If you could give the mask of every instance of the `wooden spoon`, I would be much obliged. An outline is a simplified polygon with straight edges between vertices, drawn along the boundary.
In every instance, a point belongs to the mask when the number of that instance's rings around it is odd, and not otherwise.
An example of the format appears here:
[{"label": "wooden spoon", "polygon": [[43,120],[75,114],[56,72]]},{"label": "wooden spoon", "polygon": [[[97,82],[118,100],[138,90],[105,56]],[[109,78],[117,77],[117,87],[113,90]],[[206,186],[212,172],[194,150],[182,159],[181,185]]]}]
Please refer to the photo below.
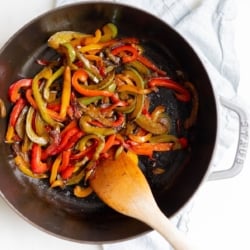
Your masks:
[{"label": "wooden spoon", "polygon": [[90,185],[99,197],[101,199],[109,206],[115,210],[123,214],[137,219],[147,224],[152,228],[159,232],[176,250],[189,250],[194,249],[187,240],[183,234],[179,231],[177,229],[161,211],[155,201],[148,183],[144,175],[138,165],[138,157],[132,153],[123,152],[115,159],[108,159],[101,162],[96,168],[94,176],[90,178]]}]

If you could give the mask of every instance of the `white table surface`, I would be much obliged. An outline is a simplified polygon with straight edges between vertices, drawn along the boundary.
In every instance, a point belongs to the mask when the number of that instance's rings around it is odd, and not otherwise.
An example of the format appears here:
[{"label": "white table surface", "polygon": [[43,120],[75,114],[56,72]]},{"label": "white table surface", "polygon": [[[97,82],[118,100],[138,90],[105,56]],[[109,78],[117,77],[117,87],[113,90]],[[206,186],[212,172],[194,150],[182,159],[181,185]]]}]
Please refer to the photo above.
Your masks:
[{"label": "white table surface", "polygon": [[[250,183],[250,158],[249,153],[243,171],[237,176],[231,179],[209,182],[204,183],[196,195],[194,206],[190,214],[189,230],[188,235],[191,239],[205,245],[204,249],[223,250],[250,250],[249,228],[250,222],[250,205],[249,201]],[[29,250],[55,250],[59,249],[68,250],[78,250],[79,249],[90,250],[101,249],[96,245],[89,245],[66,241],[57,238],[35,228],[21,218],[0,198],[0,239],[1,249],[10,250],[22,249]],[[53,0],[27,0],[23,1],[15,0],[9,0],[0,6],[0,47],[21,27],[36,16],[50,9],[54,6]],[[238,7],[238,16],[235,24],[236,36],[236,47],[241,67],[241,79],[239,91],[239,96],[246,107],[250,107],[249,88],[249,64],[250,52],[249,48],[250,42],[250,31],[249,27],[250,19],[250,5],[249,1],[241,0]]]}]

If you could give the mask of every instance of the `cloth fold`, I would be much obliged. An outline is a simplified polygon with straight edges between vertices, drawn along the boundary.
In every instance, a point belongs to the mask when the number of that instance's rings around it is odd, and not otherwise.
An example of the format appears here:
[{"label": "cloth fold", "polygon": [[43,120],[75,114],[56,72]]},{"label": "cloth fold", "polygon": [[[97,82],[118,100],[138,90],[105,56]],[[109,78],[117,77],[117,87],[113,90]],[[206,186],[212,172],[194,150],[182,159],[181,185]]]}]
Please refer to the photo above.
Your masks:
[{"label": "cloth fold", "polygon": [[[136,0],[110,0],[110,2],[115,2],[138,7],[159,17],[173,27],[188,41],[197,53],[202,61],[208,73],[214,88],[217,97],[222,96],[228,99],[232,99],[236,97],[239,81],[239,65],[234,46],[234,28],[233,24],[237,14],[237,0]],[[220,107],[219,114],[221,126],[218,132],[219,136],[219,144],[212,164],[215,169],[222,164],[227,150],[232,146],[232,140],[237,130],[235,126],[235,115]],[[168,244],[157,232],[153,231],[135,239],[113,244],[105,244],[102,246],[104,250],[112,250],[116,249],[123,250],[150,250],[171,249]],[[189,212],[193,205],[193,201],[190,201],[181,212],[171,220],[181,231],[188,232],[188,228]],[[85,0],[56,0],[56,6],[72,3],[81,2]]]}]

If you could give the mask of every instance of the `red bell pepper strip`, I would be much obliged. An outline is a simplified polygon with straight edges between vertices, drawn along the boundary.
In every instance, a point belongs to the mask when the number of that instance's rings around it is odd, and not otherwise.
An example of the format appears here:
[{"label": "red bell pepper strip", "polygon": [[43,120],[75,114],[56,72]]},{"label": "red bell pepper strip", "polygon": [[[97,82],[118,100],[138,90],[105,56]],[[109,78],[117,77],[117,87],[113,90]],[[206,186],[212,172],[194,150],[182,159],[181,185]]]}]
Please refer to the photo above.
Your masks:
[{"label": "red bell pepper strip", "polygon": [[97,145],[98,147],[98,143],[96,140],[93,144],[82,151],[79,152],[71,155],[70,159],[73,160],[79,160],[85,158],[83,157],[88,157],[90,160],[94,154],[96,150]]},{"label": "red bell pepper strip", "polygon": [[138,55],[137,58],[137,60],[152,70],[156,72],[160,75],[165,76],[167,73],[164,71],[158,68],[152,61],[145,57],[141,55]]},{"label": "red bell pepper strip", "polygon": [[31,153],[31,168],[33,172],[33,173],[40,174],[44,173],[48,170],[48,166],[47,164],[42,162],[41,159],[42,150],[40,145],[35,143],[33,143]]},{"label": "red bell pepper strip", "polygon": [[72,175],[74,170],[74,166],[70,166],[72,165],[68,166],[67,167],[67,168],[63,170],[60,174],[63,180],[64,179],[65,180],[70,178]]},{"label": "red bell pepper strip", "polygon": [[13,108],[10,116],[10,125],[14,127],[21,112],[26,104],[26,101],[24,99],[20,98],[16,103]]},{"label": "red bell pepper strip", "polygon": [[56,141],[48,146],[43,152],[42,155],[42,159],[45,160],[48,156],[55,155],[63,151],[64,149],[67,145],[70,139],[76,135],[79,131],[79,129],[77,128],[72,128],[71,130],[67,130],[63,136],[61,136],[61,140],[57,141]]},{"label": "red bell pepper strip", "polygon": [[137,59],[138,55],[138,50],[134,47],[130,45],[123,45],[118,47],[117,47],[112,50],[111,53],[115,56],[120,54],[122,59],[122,62],[125,63],[131,62]]},{"label": "red bell pepper strip", "polygon": [[77,69],[79,70],[75,71],[72,77],[72,84],[76,91],[81,94],[85,96],[105,96],[110,97],[114,95],[113,93],[105,90],[94,90],[85,88],[84,85],[79,83],[79,81],[84,82],[86,82],[88,78],[88,75],[86,71],[82,69]]},{"label": "red bell pepper strip", "polygon": [[165,87],[171,89],[175,91],[175,95],[178,100],[183,102],[187,102],[190,101],[191,97],[191,96],[188,90],[176,82],[171,79],[164,77],[156,77],[158,78],[153,78],[148,82],[148,86],[151,87],[156,87],[160,86],[161,87]]},{"label": "red bell pepper strip", "polygon": [[71,149],[67,150],[66,150],[62,152],[62,160],[58,170],[59,173],[65,170],[68,166],[70,162],[71,150]]},{"label": "red bell pepper strip", "polygon": [[26,78],[17,81],[10,86],[8,92],[9,97],[11,102],[15,103],[17,101],[21,98],[21,89],[24,88],[28,88],[30,87],[32,83],[32,79],[26,79]]},{"label": "red bell pepper strip", "polygon": [[69,139],[68,143],[64,146],[62,150],[67,150],[73,147],[76,143],[85,133],[82,131],[77,131],[79,132],[75,133],[73,137]]}]

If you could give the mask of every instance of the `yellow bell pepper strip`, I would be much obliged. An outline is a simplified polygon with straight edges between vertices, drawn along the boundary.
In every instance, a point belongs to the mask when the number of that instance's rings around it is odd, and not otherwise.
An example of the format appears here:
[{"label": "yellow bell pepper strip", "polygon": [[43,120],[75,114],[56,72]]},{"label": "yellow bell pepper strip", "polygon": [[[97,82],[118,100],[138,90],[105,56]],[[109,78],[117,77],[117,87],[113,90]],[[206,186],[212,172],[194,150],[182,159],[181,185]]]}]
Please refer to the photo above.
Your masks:
[{"label": "yellow bell pepper strip", "polygon": [[115,38],[116,37],[118,33],[118,29],[117,29],[116,25],[115,25],[112,23],[109,23],[105,24],[102,28],[103,34],[100,40],[100,42],[105,42],[110,41],[110,40]]},{"label": "yellow bell pepper strip", "polygon": [[92,119],[90,116],[86,115],[84,116],[82,116],[79,122],[80,128],[87,134],[94,134],[100,136],[105,136],[113,134],[117,133],[115,132],[117,131],[113,128],[103,128],[92,126],[90,123]]},{"label": "yellow bell pepper strip", "polygon": [[46,67],[36,75],[35,76],[33,79],[32,85],[32,89],[33,95],[37,105],[37,107],[43,120],[53,127],[61,126],[60,125],[60,124],[52,118],[48,112],[47,111],[47,107],[46,109],[47,104],[44,100],[41,93],[40,92],[39,85],[40,87],[40,81],[44,79],[48,80],[52,75],[52,71],[50,68]]},{"label": "yellow bell pepper strip", "polygon": [[62,159],[62,154],[59,154],[55,160],[54,161],[51,168],[50,176],[49,181],[51,185],[56,179],[58,174],[58,172]]},{"label": "yellow bell pepper strip", "polygon": [[33,143],[31,153],[31,168],[33,172],[34,173],[38,174],[42,174],[48,171],[48,169],[49,169],[47,164],[41,161],[41,156],[42,150],[40,145],[35,143]]},{"label": "yellow bell pepper strip", "polygon": [[21,149],[22,154],[23,153],[26,153],[30,151],[32,147],[33,142],[31,142],[26,133],[22,142]]},{"label": "yellow bell pepper strip", "polygon": [[83,83],[87,81],[88,77],[88,75],[85,70],[81,69],[77,69],[79,70],[75,71],[72,77],[72,85],[77,92],[85,96],[105,96],[110,97],[114,95],[115,94],[106,90],[96,90],[88,89],[83,85],[85,84],[80,84],[79,81],[83,82]]},{"label": "yellow bell pepper strip", "polygon": [[140,143],[144,143],[150,141],[150,139],[152,136],[152,134],[150,133],[148,133],[144,135],[130,134],[128,135],[129,139],[130,139],[135,142]]},{"label": "yellow bell pepper strip", "polygon": [[41,117],[39,113],[40,112],[36,112],[34,123],[34,130],[35,130],[37,135],[42,137],[49,138],[48,131],[46,127],[46,123],[44,121]]},{"label": "yellow bell pepper strip", "polygon": [[23,157],[21,155],[17,155],[14,159],[15,163],[21,171],[24,174],[30,177],[35,178],[46,178],[48,177],[47,174],[34,174],[30,168],[30,166],[29,162],[25,161]]},{"label": "yellow bell pepper strip", "polygon": [[92,193],[93,193],[93,189],[90,186],[86,187],[82,187],[78,185],[76,187],[75,185],[73,192],[76,197],[80,198],[84,198],[88,196]]},{"label": "yellow bell pepper strip", "polygon": [[14,138],[16,134],[15,133],[15,126],[17,122],[17,120],[20,114],[24,108],[26,104],[26,101],[24,99],[20,98],[15,104],[12,110],[10,115],[9,122],[5,138],[5,142],[8,143],[12,143],[14,142]]},{"label": "yellow bell pepper strip", "polygon": [[130,45],[121,45],[123,46],[116,47],[110,52],[115,56],[119,55],[120,56],[121,56],[123,64],[124,63],[128,63],[133,61],[137,59],[138,55],[138,52],[136,48]]},{"label": "yellow bell pepper strip", "polygon": [[150,118],[145,115],[142,114],[136,118],[135,122],[142,128],[151,133],[156,135],[161,134],[167,133],[169,130],[169,129],[168,125],[158,122],[153,122]]},{"label": "yellow bell pepper strip", "polygon": [[48,138],[42,136],[38,136],[33,129],[32,124],[33,126],[33,117],[35,113],[35,110],[31,107],[30,107],[27,114],[26,119],[26,123],[25,130],[26,128],[26,133],[30,140],[35,143],[41,145],[46,145],[48,142]]},{"label": "yellow bell pepper strip", "polygon": [[70,104],[71,88],[71,71],[69,66],[66,66],[65,68],[64,75],[63,86],[61,100],[60,117],[63,119],[65,119],[67,113],[67,109]]},{"label": "yellow bell pepper strip", "polygon": [[173,143],[151,143],[148,142],[144,143],[132,144],[129,149],[133,152],[138,155],[142,155],[147,156],[152,159],[154,151],[155,152],[164,152],[172,150],[173,146]]},{"label": "yellow bell pepper strip", "polygon": [[151,116],[152,121],[157,121],[160,117],[163,113],[164,115],[165,109],[165,107],[161,105],[160,105],[156,107],[152,112],[150,116]]},{"label": "yellow bell pepper strip", "polygon": [[174,90],[176,98],[180,101],[185,102],[189,102],[191,98],[190,92],[183,86],[182,86],[176,82],[171,79],[170,79],[167,77],[155,77],[157,78],[153,78],[148,82],[148,86],[152,88],[155,87],[161,87],[170,88],[168,89]]},{"label": "yellow bell pepper strip", "polygon": [[21,98],[21,90],[24,89],[31,87],[32,81],[32,79],[25,78],[17,81],[10,86],[8,90],[8,94],[10,101],[14,103]]},{"label": "yellow bell pepper strip", "polygon": [[137,60],[153,71],[157,73],[161,76],[164,76],[168,74],[163,70],[162,70],[156,66],[153,62],[146,57],[142,55],[138,55],[137,58]]},{"label": "yellow bell pepper strip", "polygon": [[100,29],[98,29],[95,31],[95,35],[94,36],[86,37],[84,40],[85,45],[94,44],[96,44],[100,41],[102,34]]},{"label": "yellow bell pepper strip", "polygon": [[173,142],[174,143],[178,141],[179,140],[176,136],[169,134],[164,134],[160,135],[152,136],[149,140],[149,142],[154,143],[170,142]]},{"label": "yellow bell pepper strip", "polygon": [[88,34],[80,33],[81,32],[69,31],[60,31],[53,34],[53,35],[49,37],[48,42],[48,46],[49,46],[57,51],[61,44],[62,44],[70,42],[76,39],[82,39],[91,35]]}]

